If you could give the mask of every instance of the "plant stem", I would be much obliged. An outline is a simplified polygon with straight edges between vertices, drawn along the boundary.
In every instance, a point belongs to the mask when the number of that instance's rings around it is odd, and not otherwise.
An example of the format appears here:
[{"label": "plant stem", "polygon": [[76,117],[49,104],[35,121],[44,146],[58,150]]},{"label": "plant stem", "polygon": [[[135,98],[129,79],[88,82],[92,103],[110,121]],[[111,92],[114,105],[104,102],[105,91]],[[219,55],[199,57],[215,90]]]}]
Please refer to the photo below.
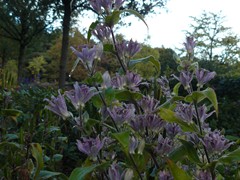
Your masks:
[{"label": "plant stem", "polygon": [[[110,180],[106,172],[104,170],[103,173],[107,180]],[[101,164],[101,161],[99,156],[97,156],[97,161],[98,159],[99,164]]]},{"label": "plant stem", "polygon": [[[99,88],[96,86],[95,87],[96,89],[99,93],[99,95],[105,107],[107,107],[106,101],[105,100],[100,92]],[[119,130],[115,122],[111,116],[112,115],[109,115],[117,132],[119,132]]]},{"label": "plant stem", "polygon": [[116,43],[116,39],[114,34],[112,28],[110,28],[113,41],[114,46],[116,53],[117,58],[124,72],[125,73],[126,73],[126,69],[123,62],[122,61],[122,60],[119,55]]},{"label": "plant stem", "polygon": [[143,180],[143,179],[140,172],[139,171],[137,166],[131,154],[129,154],[129,156],[137,173],[140,179]]}]

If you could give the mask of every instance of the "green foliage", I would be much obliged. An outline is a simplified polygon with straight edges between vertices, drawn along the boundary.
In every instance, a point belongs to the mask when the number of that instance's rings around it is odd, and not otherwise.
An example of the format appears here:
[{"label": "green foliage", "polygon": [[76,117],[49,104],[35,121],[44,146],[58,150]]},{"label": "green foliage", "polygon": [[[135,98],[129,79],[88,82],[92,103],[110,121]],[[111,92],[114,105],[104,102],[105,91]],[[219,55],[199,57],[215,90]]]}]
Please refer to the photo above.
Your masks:
[{"label": "green foliage", "polygon": [[193,22],[190,26],[191,30],[187,30],[187,34],[195,38],[197,43],[197,47],[195,53],[198,58],[212,61],[213,60],[217,60],[221,62],[232,64],[237,62],[239,58],[240,52],[238,46],[238,44],[240,41],[239,37],[232,32],[230,28],[223,25],[224,20],[224,16],[220,13],[213,13],[204,11],[200,17],[191,17]]},{"label": "green foliage", "polygon": [[45,71],[45,69],[44,64],[45,66],[47,62],[46,61],[43,56],[41,56],[33,58],[33,60],[29,62],[29,64],[27,68],[31,71],[31,75],[32,73],[36,78],[38,74],[39,75],[40,72],[44,73]]},{"label": "green foliage", "polygon": [[2,88],[10,88],[16,86],[17,82],[17,62],[14,60],[9,60],[1,71],[0,78],[1,76],[0,81],[0,86],[2,86]]}]

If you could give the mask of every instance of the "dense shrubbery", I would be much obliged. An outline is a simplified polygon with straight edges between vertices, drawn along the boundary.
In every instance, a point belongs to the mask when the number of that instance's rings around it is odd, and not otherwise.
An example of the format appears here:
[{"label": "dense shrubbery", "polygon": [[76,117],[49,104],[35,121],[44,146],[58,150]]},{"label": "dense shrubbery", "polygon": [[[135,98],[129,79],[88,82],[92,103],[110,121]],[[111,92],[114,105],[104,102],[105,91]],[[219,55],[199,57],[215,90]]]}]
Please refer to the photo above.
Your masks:
[{"label": "dense shrubbery", "polygon": [[[2,90],[1,97],[1,131],[0,156],[1,166],[0,175],[6,179],[46,179],[50,178],[65,179],[125,179],[208,179],[239,178],[239,171],[240,151],[238,141],[226,139],[223,132],[209,127],[209,123],[214,126],[209,119],[219,115],[219,107],[214,89],[207,86],[208,82],[214,78],[215,73],[201,68],[193,59],[195,43],[189,36],[184,44],[187,52],[186,58],[178,61],[177,73],[172,77],[176,80],[170,82],[165,76],[159,77],[160,71],[160,63],[152,56],[136,59],[131,58],[140,51],[141,47],[136,41],[116,40],[113,29],[120,19],[120,14],[129,13],[136,15],[145,23],[143,19],[137,12],[129,10],[118,10],[124,1],[118,0],[113,4],[109,1],[90,1],[93,9],[100,15],[99,20],[91,25],[88,35],[89,40],[92,34],[99,38],[100,43],[94,46],[84,45],[80,48],[72,47],[73,52],[77,57],[76,65],[79,61],[86,70],[88,77],[80,83],[74,83],[74,89],[57,92],[50,88],[22,87],[13,91]],[[97,72],[97,67],[103,51],[114,54],[120,67],[115,74]],[[151,64],[152,76],[146,80],[137,73],[136,65],[141,67]],[[221,87],[213,84],[215,89],[221,93]]]}]

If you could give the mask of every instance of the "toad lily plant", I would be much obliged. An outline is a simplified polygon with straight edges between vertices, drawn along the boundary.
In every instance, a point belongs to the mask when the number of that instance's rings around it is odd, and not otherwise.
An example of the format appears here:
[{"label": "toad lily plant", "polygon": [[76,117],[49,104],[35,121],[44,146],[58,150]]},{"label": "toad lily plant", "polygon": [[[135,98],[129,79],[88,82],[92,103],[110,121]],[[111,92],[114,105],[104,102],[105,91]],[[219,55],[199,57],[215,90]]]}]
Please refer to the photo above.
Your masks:
[{"label": "toad lily plant", "polygon": [[[81,163],[71,172],[70,179],[106,179],[110,180],[147,179],[177,179],[181,180],[194,179],[211,179],[224,178],[224,173],[218,168],[224,164],[240,162],[240,149],[236,147],[234,143],[225,138],[223,132],[210,127],[208,119],[212,116],[218,116],[218,104],[215,92],[212,88],[207,87],[208,82],[217,74],[199,67],[193,59],[194,55],[194,50],[196,43],[192,37],[187,37],[184,45],[186,49],[186,57],[179,61],[178,74],[173,75],[173,80],[178,83],[174,86],[169,86],[169,80],[165,77],[160,77],[160,62],[151,56],[139,59],[133,59],[135,54],[140,51],[141,45],[135,41],[117,40],[115,36],[115,26],[125,13],[132,14],[138,17],[146,24],[142,16],[133,10],[121,10],[121,5],[125,2],[118,0],[89,0],[93,9],[98,15],[98,21],[92,23],[88,32],[88,41],[93,35],[100,41],[101,45],[83,45],[82,49],[72,48],[73,52],[81,63],[88,73],[88,78],[80,84],[74,83],[74,90],[67,91],[62,95],[52,98],[46,108],[62,118],[72,123],[72,129],[75,133],[76,148],[82,155]],[[111,53],[115,56],[120,68],[116,70],[116,74],[108,72],[102,73],[97,71],[96,67],[103,52]],[[138,64],[151,62],[156,70],[155,76],[147,81],[138,74],[134,67]],[[80,123],[82,128],[75,129]],[[156,92],[161,92],[158,96]],[[74,112],[69,112],[70,108]]]}]

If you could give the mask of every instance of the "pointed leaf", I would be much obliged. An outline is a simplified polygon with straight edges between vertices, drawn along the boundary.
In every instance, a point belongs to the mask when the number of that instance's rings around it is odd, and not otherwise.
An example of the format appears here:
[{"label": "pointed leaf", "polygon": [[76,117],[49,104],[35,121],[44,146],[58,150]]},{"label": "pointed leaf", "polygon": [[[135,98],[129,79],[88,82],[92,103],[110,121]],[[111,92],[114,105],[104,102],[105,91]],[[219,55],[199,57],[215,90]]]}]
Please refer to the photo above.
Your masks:
[{"label": "pointed leaf", "polygon": [[178,83],[174,86],[173,91],[174,96],[178,96],[179,86],[180,88],[181,84],[180,82]]},{"label": "pointed leaf", "polygon": [[110,27],[112,27],[119,22],[120,18],[120,16],[121,12],[117,10],[116,10],[110,15],[106,16],[105,20],[105,24]]},{"label": "pointed leaf", "polygon": [[86,179],[85,177],[90,173],[97,169],[98,169],[102,170],[107,168],[108,166],[109,168],[109,164],[107,161],[106,163],[98,164],[99,165],[93,164],[95,165],[88,166],[77,168],[74,169],[71,174],[69,178],[69,180],[79,180]]},{"label": "pointed leaf", "polygon": [[69,178],[69,180],[75,180],[80,179],[78,180],[83,179],[84,179],[85,176],[95,170],[95,168],[99,165],[92,165],[92,166],[77,168],[74,169],[71,174]]},{"label": "pointed leaf", "polygon": [[72,68],[69,74],[69,76],[70,78],[72,74],[76,68],[80,60],[80,58],[77,58],[74,63]]},{"label": "pointed leaf", "polygon": [[132,68],[137,64],[142,63],[144,63],[151,62],[154,66],[157,72],[157,74],[159,74],[161,70],[161,66],[159,61],[157,60],[152,56],[147,56],[147,57],[139,59],[134,60],[130,60],[129,63],[129,67]]},{"label": "pointed leaf", "polygon": [[139,93],[130,91],[128,90],[122,90],[124,91],[120,91],[116,92],[115,97],[117,100],[122,101],[130,101],[135,100],[133,101],[141,99],[143,95]]},{"label": "pointed leaf", "polygon": [[92,23],[91,24],[88,30],[87,37],[88,42],[89,42],[92,35],[92,32],[96,27],[99,22],[97,21],[96,21]]},{"label": "pointed leaf", "polygon": [[58,172],[54,172],[45,170],[41,170],[43,171],[40,171],[39,178],[37,179],[43,179],[41,180],[53,178],[56,177],[54,178],[59,177],[56,179],[63,180],[68,180],[68,177],[62,173]]},{"label": "pointed leaf", "polygon": [[188,172],[186,172],[182,169],[177,166],[174,162],[169,159],[167,159],[167,163],[172,174],[174,178],[174,180],[189,180],[193,179],[186,173]]},{"label": "pointed leaf", "polygon": [[128,13],[134,15],[139,18],[139,19],[143,21],[143,22],[147,27],[148,29],[148,26],[145,20],[144,19],[144,18],[141,14],[134,10],[130,9],[126,9],[126,10],[121,11],[121,13]]},{"label": "pointed leaf", "polygon": [[201,164],[201,162],[197,153],[197,151],[194,147],[194,145],[190,142],[186,141],[182,139],[179,139],[184,147],[187,155],[190,161],[191,161],[197,164]]},{"label": "pointed leaf", "polygon": [[113,133],[112,136],[119,142],[122,147],[124,152],[128,154],[129,141],[130,133],[131,132],[123,132],[119,133]]},{"label": "pointed leaf", "polygon": [[43,161],[43,154],[42,149],[40,145],[41,144],[36,143],[32,143],[31,145],[32,151],[32,155],[36,161],[36,169],[34,177],[35,180],[37,178],[39,174],[41,169],[43,169],[44,164]]},{"label": "pointed leaf", "polygon": [[194,123],[187,123],[185,122],[181,119],[177,117],[173,111],[168,109],[162,108],[160,108],[159,113],[160,117],[166,121],[172,123],[177,123],[181,128],[184,132],[198,132],[198,129]]},{"label": "pointed leaf", "polygon": [[211,88],[207,88],[207,89],[203,91],[203,93],[211,102],[215,109],[217,117],[218,115],[218,104],[217,97],[215,91]]},{"label": "pointed leaf", "polygon": [[190,103],[194,102],[198,103],[204,99],[205,97],[204,93],[200,91],[194,91],[194,92],[189,95],[188,95],[185,97],[185,101]]},{"label": "pointed leaf", "polygon": [[237,162],[240,161],[240,148],[237,149],[229,153],[224,155],[218,159],[218,162],[225,163],[232,163],[233,161]]}]

